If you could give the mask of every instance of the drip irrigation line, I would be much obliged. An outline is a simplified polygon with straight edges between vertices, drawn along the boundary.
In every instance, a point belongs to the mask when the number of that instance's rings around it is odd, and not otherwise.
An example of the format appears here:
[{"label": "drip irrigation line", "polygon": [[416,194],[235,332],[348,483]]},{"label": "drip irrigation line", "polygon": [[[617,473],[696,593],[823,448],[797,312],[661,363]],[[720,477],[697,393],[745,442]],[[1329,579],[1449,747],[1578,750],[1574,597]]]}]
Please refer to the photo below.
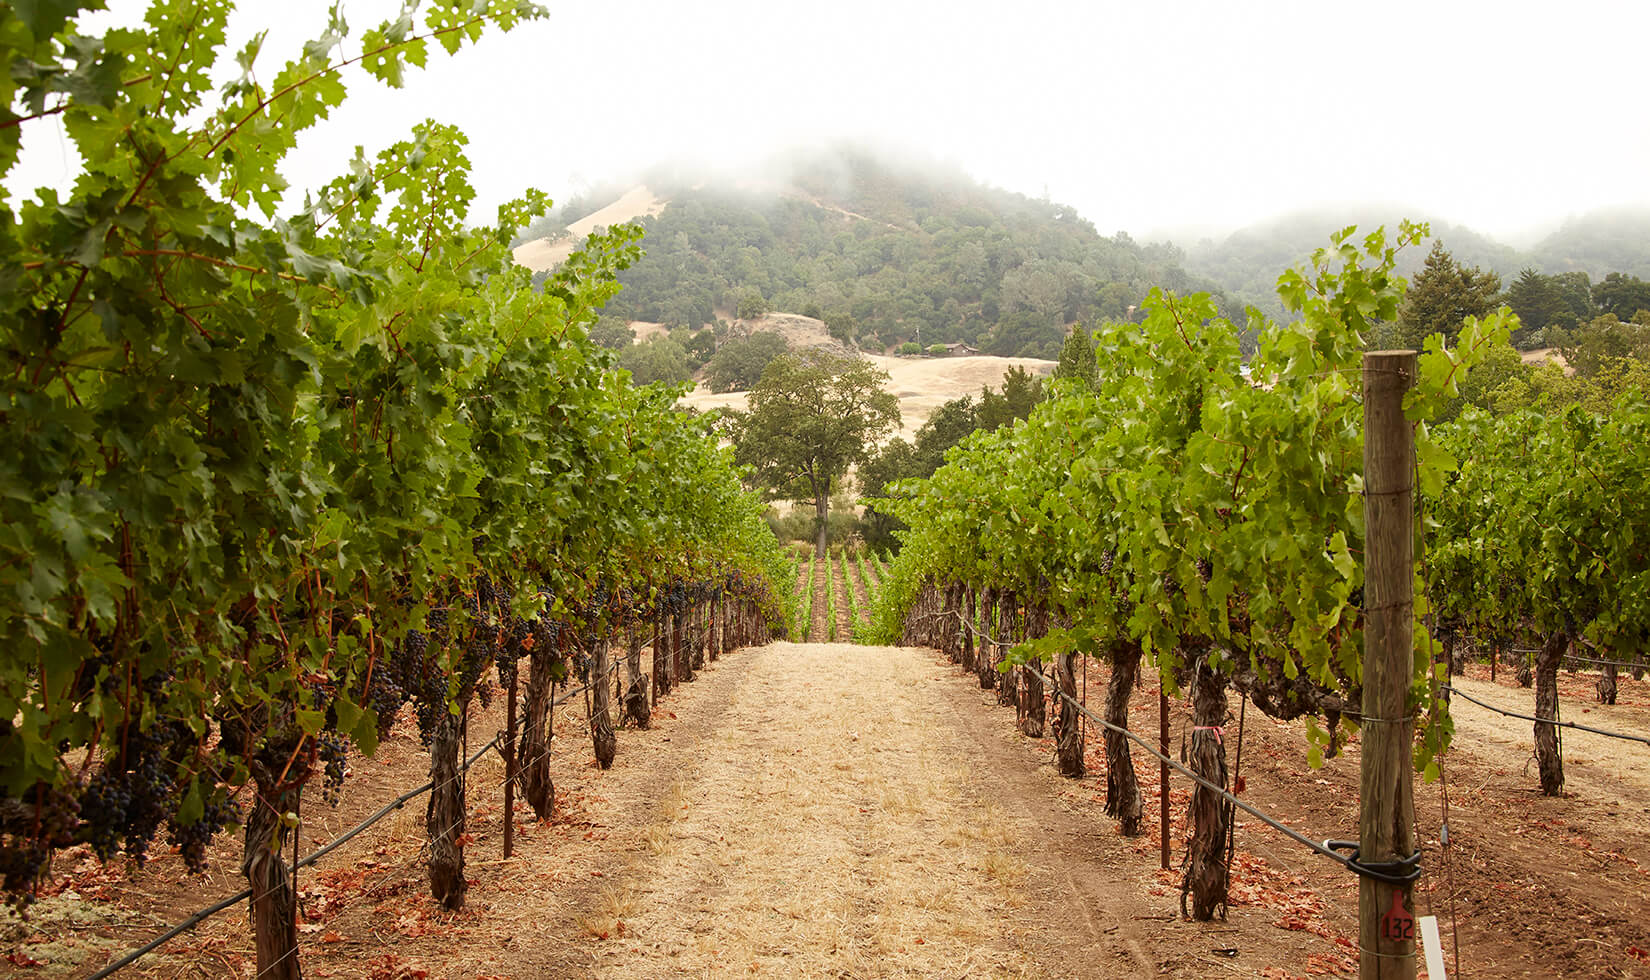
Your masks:
[{"label": "drip irrigation line", "polygon": [[150,943],[128,954],[120,960],[103,968],[90,976],[89,980],[100,980],[123,968],[177,935],[192,928],[211,916],[234,906],[251,897],[253,891],[249,887],[228,898],[198,911]]},{"label": "drip irrigation line", "polygon": [[1472,696],[1450,685],[1441,685],[1440,689],[1504,716],[1553,725],[1562,728],[1570,728],[1617,739],[1639,742],[1650,746],[1650,736],[1621,733],[1567,721],[1540,718],[1536,716],[1502,709]]},{"label": "drip irrigation line", "polygon": [[1581,662],[1602,666],[1613,666],[1619,669],[1631,669],[1635,667],[1650,668],[1650,664],[1643,661],[1622,661],[1574,655],[1564,655],[1561,660]]},{"label": "drip irrigation line", "polygon": [[[1038,671],[1039,676],[1047,682],[1052,692],[1074,707],[1083,717],[1140,745],[1148,754],[1217,795],[1228,804],[1241,810],[1316,853],[1331,860],[1356,874],[1395,885],[1411,884],[1421,876],[1419,849],[1409,857],[1383,862],[1366,862],[1362,860],[1358,843],[1329,839],[1320,842],[1312,840],[1163,753],[1141,736],[1098,715],[1063,691],[1053,676]],[[991,639],[953,611],[959,621],[982,638]]]},{"label": "drip irrigation line", "polygon": [[[208,918],[253,897],[253,890],[249,887],[233,895],[198,911],[150,942],[134,950],[89,976],[86,980],[103,980]],[[298,869],[311,866],[322,858],[419,796],[436,788],[433,779],[403,793],[358,824],[296,863]],[[443,785],[459,778],[503,739],[506,733],[501,731],[467,758]],[[551,710],[587,689],[588,685],[576,691],[568,692],[559,699],[552,699]]]},{"label": "drip irrigation line", "polygon": [[[1314,841],[1243,800],[1160,751],[1143,738],[1125,727],[1116,725],[1097,715],[1059,689],[1056,683],[1053,690],[1093,722],[1132,740],[1151,755],[1233,805],[1304,846],[1355,873],[1396,885],[1409,884],[1419,877],[1419,851],[1406,859],[1371,864],[1361,861],[1356,843],[1336,840]],[[1341,855],[1340,850],[1351,850],[1351,856]]]},{"label": "drip irrigation line", "polygon": [[[1614,666],[1618,668],[1629,669],[1636,667],[1650,668],[1650,663],[1643,659],[1628,661],[1586,656],[1578,654],[1565,653],[1560,656],[1560,662],[1570,661],[1586,663],[1602,666]],[[1510,646],[1503,649],[1507,652],[1524,655],[1541,653],[1541,648],[1533,648]],[[1591,648],[1591,644],[1584,644]]]}]

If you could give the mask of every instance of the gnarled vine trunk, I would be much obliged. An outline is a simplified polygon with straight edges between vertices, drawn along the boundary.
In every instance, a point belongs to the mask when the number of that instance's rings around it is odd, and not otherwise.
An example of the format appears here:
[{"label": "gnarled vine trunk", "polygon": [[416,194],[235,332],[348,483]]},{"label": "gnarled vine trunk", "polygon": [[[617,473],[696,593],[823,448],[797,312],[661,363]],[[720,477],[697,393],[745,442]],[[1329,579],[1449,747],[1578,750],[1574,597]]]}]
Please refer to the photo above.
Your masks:
[{"label": "gnarled vine trunk", "polygon": [[1555,796],[1561,793],[1564,780],[1557,727],[1549,722],[1558,718],[1558,694],[1556,686],[1556,675],[1563,655],[1571,641],[1567,631],[1560,629],[1552,632],[1545,640],[1538,655],[1535,670],[1536,695],[1535,700],[1535,716],[1550,721],[1537,721],[1534,726],[1535,752],[1538,764],[1541,789],[1544,795]]},{"label": "gnarled vine trunk", "polygon": [[982,687],[990,686],[984,683],[985,676],[995,677],[998,688],[998,704],[1004,706],[1018,706],[1018,670],[1014,669],[998,674],[995,668],[1006,659],[1012,645],[1015,620],[1017,597],[1013,592],[1000,592],[998,598],[997,643],[993,652],[988,674],[982,672]]},{"label": "gnarled vine trunk", "polygon": [[641,729],[648,729],[650,722],[651,708],[648,690],[649,682],[641,667],[642,633],[633,622],[626,630],[626,670],[629,682],[624,699],[625,714]]},{"label": "gnarled vine trunk", "polygon": [[289,772],[285,784],[280,783],[280,764],[256,760],[251,768],[257,792],[245,828],[241,869],[252,892],[250,915],[253,925],[259,977],[297,980],[301,976],[296,937],[296,895],[289,865],[281,858],[291,832],[283,816],[298,809],[302,779]]},{"label": "gnarled vine trunk", "polygon": [[1058,686],[1058,707],[1054,719],[1056,750],[1060,771],[1063,776],[1074,778],[1084,775],[1085,769],[1082,729],[1077,706],[1073,703],[1078,697],[1075,666],[1077,654],[1068,652],[1058,655],[1055,666],[1055,674]]},{"label": "gnarled vine trunk", "polygon": [[960,657],[952,659],[960,664],[965,671],[976,671],[976,647],[973,629],[978,621],[976,592],[971,588],[965,588],[961,612],[964,618],[965,627],[961,630],[961,640]]},{"label": "gnarled vine trunk", "polygon": [[707,660],[713,662],[718,658],[721,652],[722,636],[718,629],[719,621],[718,612],[723,601],[718,598],[707,602]]},{"label": "gnarled vine trunk", "polygon": [[659,698],[668,694],[672,686],[673,676],[673,657],[670,630],[671,618],[667,612],[661,610],[658,614],[652,647],[653,651],[653,687],[655,704]]},{"label": "gnarled vine trunk", "polygon": [[[1191,899],[1190,916],[1197,921],[1209,921],[1219,910],[1223,915],[1226,904],[1228,884],[1225,853],[1231,807],[1221,796],[1198,783],[1193,790],[1188,812],[1188,823],[1191,837],[1187,856],[1188,864],[1181,892],[1182,913],[1187,914],[1187,897]],[[1190,741],[1190,766],[1196,774],[1224,789],[1228,785],[1223,730],[1227,707],[1226,677],[1209,666],[1207,654],[1197,660],[1193,683],[1193,729]]]},{"label": "gnarled vine trunk", "polygon": [[610,769],[616,752],[616,736],[610,706],[611,688],[609,684],[610,660],[611,652],[607,641],[598,639],[591,649],[591,674],[589,712],[589,726],[591,733],[594,754],[601,769]]},{"label": "gnarled vine trunk", "polygon": [[[1046,712],[1043,677],[1040,663],[1033,663],[1021,669],[1021,680],[1017,709],[1020,730],[1030,738],[1043,738],[1046,724]],[[1030,638],[1037,638],[1046,635],[1047,613],[1041,606],[1033,606],[1026,611],[1026,635]]]},{"label": "gnarled vine trunk", "polygon": [[704,603],[697,603],[690,606],[686,616],[688,627],[687,635],[689,644],[686,651],[686,659],[691,679],[696,679],[697,672],[703,669],[705,658],[704,648],[706,636],[705,632]]},{"label": "gnarled vine trunk", "polygon": [[1459,676],[1464,672],[1463,640],[1458,630],[1452,627],[1447,627],[1439,629],[1443,661],[1447,666],[1448,675]]},{"label": "gnarled vine trunk", "polygon": [[1614,663],[1606,663],[1602,665],[1600,678],[1597,683],[1598,696],[1601,703],[1607,705],[1616,705],[1618,695],[1617,685],[1618,675],[1618,666]]},{"label": "gnarled vine trunk", "polygon": [[465,784],[459,769],[459,757],[467,723],[467,710],[457,715],[444,711],[436,727],[431,743],[430,775],[432,786],[426,809],[426,824],[429,846],[428,875],[432,897],[447,910],[456,911],[463,908],[467,884],[464,873],[464,852],[460,841],[465,829]]},{"label": "gnarled vine trunk", "polygon": [[675,613],[673,634],[674,666],[674,680],[686,683],[694,680],[692,653],[694,642],[692,626],[692,606]]},{"label": "gnarled vine trunk", "polygon": [[517,771],[521,781],[522,793],[539,819],[548,819],[551,814],[554,789],[550,774],[549,744],[551,736],[549,718],[554,679],[553,671],[559,659],[555,651],[537,645],[529,652],[528,677],[524,699],[524,717],[518,753]]},{"label": "gnarled vine trunk", "polygon": [[[1125,836],[1138,836],[1143,830],[1143,800],[1132,761],[1129,739],[1108,727],[1103,738],[1107,764],[1107,792],[1105,812],[1119,821],[1119,832]],[[1137,642],[1119,641],[1113,644],[1111,654],[1113,664],[1108,689],[1104,717],[1109,724],[1127,729],[1129,716],[1129,702],[1142,653]]]},{"label": "gnarled vine trunk", "polygon": [[963,599],[966,589],[960,584],[953,584],[945,588],[943,607],[945,613],[941,621],[941,626],[944,638],[944,651],[951,662],[960,662],[964,645],[967,641],[968,634],[960,619],[963,614]]}]

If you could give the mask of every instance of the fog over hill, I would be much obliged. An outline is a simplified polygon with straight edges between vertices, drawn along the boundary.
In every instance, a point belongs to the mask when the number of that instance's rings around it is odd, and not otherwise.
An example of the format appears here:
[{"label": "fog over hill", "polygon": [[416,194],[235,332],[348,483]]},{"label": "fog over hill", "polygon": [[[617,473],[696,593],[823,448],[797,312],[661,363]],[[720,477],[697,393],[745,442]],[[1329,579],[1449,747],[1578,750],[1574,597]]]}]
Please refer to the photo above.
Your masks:
[{"label": "fog over hill", "polygon": [[[1521,250],[1468,227],[1435,218],[1429,220],[1433,238],[1441,240],[1457,261],[1496,272],[1508,284],[1524,267],[1550,274],[1584,270],[1594,282],[1615,271],[1650,278],[1650,209],[1605,209],[1572,218]],[[1381,224],[1392,230],[1401,219],[1428,220],[1425,214],[1390,206],[1347,207],[1329,210],[1299,212],[1193,242],[1181,241],[1188,271],[1213,282],[1237,298],[1273,313],[1281,312],[1273,289],[1277,278],[1287,268],[1301,264],[1316,249],[1324,246],[1330,232],[1351,224],[1365,230]],[[1404,275],[1414,275],[1430,247],[1430,241],[1401,253],[1398,268]]]},{"label": "fog over hill", "polygon": [[[646,257],[621,277],[627,289],[608,306],[612,314],[629,320],[693,329],[771,310],[823,319],[837,339],[879,353],[906,343],[966,343],[990,355],[1053,358],[1072,323],[1128,317],[1152,288],[1213,291],[1229,317],[1241,323],[1244,304],[1281,316],[1274,285],[1284,269],[1300,265],[1340,227],[1395,229],[1401,219],[1424,220],[1459,262],[1496,272],[1508,284],[1526,267],[1549,273],[1584,271],[1595,281],[1614,271],[1650,278],[1650,210],[1608,209],[1571,218],[1520,248],[1465,225],[1397,205],[1350,205],[1295,212],[1220,234],[1143,243],[1123,231],[1107,237],[1072,206],[985,186],[943,164],[852,148],[788,152],[733,172],[666,165],[574,198],[526,229],[516,251],[518,261],[538,270],[551,268],[594,228],[634,219],[644,225]],[[1410,276],[1420,267],[1428,243],[1400,255],[1399,271]]]},{"label": "fog over hill", "polygon": [[524,232],[517,260],[542,269],[596,222],[633,216],[645,227],[644,258],[620,277],[626,288],[607,307],[615,317],[692,328],[772,310],[820,318],[837,338],[876,353],[904,344],[965,343],[991,355],[1055,358],[1071,323],[1127,317],[1154,286],[1179,291],[1217,288],[1187,272],[1178,248],[1137,242],[1124,233],[1105,237],[1069,206],[983,186],[953,169],[886,160],[859,150],[781,158],[773,167],[728,178],[665,168],[571,201]]}]

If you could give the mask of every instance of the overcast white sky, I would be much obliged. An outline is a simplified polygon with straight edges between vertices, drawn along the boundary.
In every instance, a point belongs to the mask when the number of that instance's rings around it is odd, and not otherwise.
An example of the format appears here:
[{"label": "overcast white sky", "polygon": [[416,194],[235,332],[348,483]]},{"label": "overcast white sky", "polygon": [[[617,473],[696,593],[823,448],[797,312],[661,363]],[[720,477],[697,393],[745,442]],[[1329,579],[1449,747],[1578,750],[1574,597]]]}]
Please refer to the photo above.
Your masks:
[{"label": "overcast white sky", "polygon": [[[1442,0],[1350,3],[1325,0],[926,3],[874,0],[805,4],[779,0],[578,0],[548,3],[552,16],[443,59],[396,92],[357,78],[346,106],[306,137],[285,172],[296,187],[314,187],[341,170],[357,142],[377,150],[426,117],[460,124],[469,134],[483,221],[496,203],[534,185],[559,198],[666,160],[687,159],[738,170],[789,147],[852,141],[947,161],[989,184],[1073,204],[1104,233],[1122,229],[1139,237],[1168,228],[1226,229],[1282,212],[1342,202],[1386,202],[1509,237],[1608,204],[1650,205],[1650,76],[1642,46],[1650,31],[1650,3],[1577,0],[1565,4]],[[326,4],[320,0],[243,0],[231,30],[237,38],[270,27],[261,74],[270,79],[299,41],[321,31]],[[26,133],[26,158],[8,188],[64,182],[74,158],[56,121],[42,121]],[[398,0],[343,0],[354,38],[400,8]],[[111,18],[130,20],[143,3],[113,0]]]}]

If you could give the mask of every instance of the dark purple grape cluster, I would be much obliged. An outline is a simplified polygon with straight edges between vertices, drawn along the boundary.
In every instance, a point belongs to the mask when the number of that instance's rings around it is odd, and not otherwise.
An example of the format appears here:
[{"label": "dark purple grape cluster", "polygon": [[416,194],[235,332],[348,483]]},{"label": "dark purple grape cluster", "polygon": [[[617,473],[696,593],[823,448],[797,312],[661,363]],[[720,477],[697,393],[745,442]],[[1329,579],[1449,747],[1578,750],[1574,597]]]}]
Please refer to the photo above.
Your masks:
[{"label": "dark purple grape cluster", "polygon": [[241,824],[241,811],[232,799],[224,798],[209,801],[205,804],[201,817],[192,823],[185,825],[172,822],[169,829],[170,841],[179,847],[180,853],[189,871],[198,874],[206,871],[206,849],[213,837],[228,826]]},{"label": "dark purple grape cluster", "polygon": [[406,692],[416,692],[421,678],[426,671],[430,636],[426,633],[415,629],[409,631],[393,653],[391,660],[391,672],[394,683]]},{"label": "dark purple grape cluster", "polygon": [[85,815],[82,835],[100,859],[108,860],[121,851],[141,865],[146,861],[148,846],[158,830],[173,814],[175,799],[175,766],[164,751],[174,726],[161,723],[148,734],[134,733],[128,739],[127,757],[131,767],[123,769],[115,760],[100,766],[81,795],[79,810]]},{"label": "dark purple grape cluster", "polygon": [[405,699],[405,693],[402,687],[387,675],[392,671],[380,670],[374,672],[368,696],[368,705],[376,714],[378,735],[381,740],[387,737],[399,710]]},{"label": "dark purple grape cluster", "polygon": [[529,636],[533,634],[533,624],[527,620],[508,615],[494,657],[497,668],[498,681],[501,686],[508,687],[517,670],[517,663],[524,649],[524,644]]},{"label": "dark purple grape cluster", "polygon": [[335,689],[334,683],[328,678],[320,678],[309,681],[303,685],[310,698],[310,707],[326,712],[328,724],[336,724],[336,718],[333,708]]},{"label": "dark purple grape cluster", "polygon": [[0,884],[20,905],[30,900],[33,886],[47,874],[52,851],[75,843],[79,829],[80,798],[71,788],[37,786],[21,795],[25,807],[17,826],[6,825],[7,836],[0,838]]},{"label": "dark purple grape cluster", "polygon": [[446,713],[446,699],[447,687],[444,677],[434,670],[427,672],[420,678],[413,699],[422,744],[429,745],[433,737],[436,728]]},{"label": "dark purple grape cluster", "polygon": [[497,647],[496,634],[492,630],[479,629],[474,631],[465,645],[464,653],[459,665],[459,690],[462,696],[464,692],[473,691],[487,665],[494,662],[495,651]]},{"label": "dark purple grape cluster", "polygon": [[[483,605],[480,598],[482,589],[478,588],[477,592],[462,594],[460,601],[460,606],[469,620],[472,624],[481,621],[483,613]],[[490,597],[491,590],[490,586],[484,586]],[[484,577],[481,582],[487,582]]]},{"label": "dark purple grape cluster", "polygon": [[34,885],[44,877],[49,865],[51,850],[34,837],[22,836],[13,843],[0,845],[0,881],[11,900],[20,907],[32,899],[31,891]]},{"label": "dark purple grape cluster", "polygon": [[532,631],[537,649],[549,652],[559,648],[559,642],[564,625],[561,621],[552,619],[547,611],[538,616],[531,624]]},{"label": "dark purple grape cluster", "polygon": [[348,737],[333,731],[323,731],[317,737],[318,756],[324,765],[322,796],[328,806],[335,807],[340,803],[342,786],[346,773],[346,766],[350,744]]}]

